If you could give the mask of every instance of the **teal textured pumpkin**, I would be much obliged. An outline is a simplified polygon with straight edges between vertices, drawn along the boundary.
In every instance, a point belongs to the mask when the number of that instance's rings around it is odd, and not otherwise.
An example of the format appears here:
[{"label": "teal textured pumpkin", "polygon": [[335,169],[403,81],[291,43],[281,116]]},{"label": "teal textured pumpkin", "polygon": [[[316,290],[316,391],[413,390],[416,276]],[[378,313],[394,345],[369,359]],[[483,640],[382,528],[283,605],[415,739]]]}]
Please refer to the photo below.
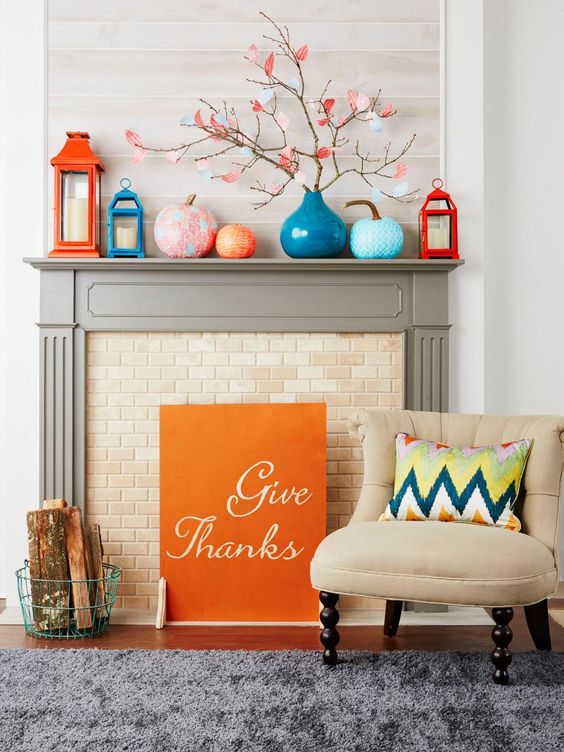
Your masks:
[{"label": "teal textured pumpkin", "polygon": [[359,220],[353,224],[350,233],[350,246],[353,256],[362,259],[389,259],[396,258],[401,253],[404,239],[402,228],[397,221],[389,217],[380,217],[377,207],[369,200],[354,200],[343,204],[343,209],[353,205],[366,205],[372,210],[372,217]]}]

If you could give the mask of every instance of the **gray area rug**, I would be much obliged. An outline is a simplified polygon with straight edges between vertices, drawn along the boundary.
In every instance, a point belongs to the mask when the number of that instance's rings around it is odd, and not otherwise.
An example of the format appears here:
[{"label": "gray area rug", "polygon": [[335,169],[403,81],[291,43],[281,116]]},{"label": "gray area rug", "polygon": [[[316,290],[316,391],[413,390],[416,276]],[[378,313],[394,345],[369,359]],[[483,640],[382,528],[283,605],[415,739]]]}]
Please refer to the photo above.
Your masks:
[{"label": "gray area rug", "polygon": [[426,653],[422,652],[342,653],[343,661],[333,668],[323,667],[319,654],[311,652],[36,650],[0,650],[0,750],[14,752],[80,752],[88,750],[115,752],[267,751],[278,752],[362,752],[412,752],[495,752],[526,751],[561,752],[564,748],[564,654],[521,653],[514,656],[511,687],[498,687],[490,681],[491,666],[484,653]]}]

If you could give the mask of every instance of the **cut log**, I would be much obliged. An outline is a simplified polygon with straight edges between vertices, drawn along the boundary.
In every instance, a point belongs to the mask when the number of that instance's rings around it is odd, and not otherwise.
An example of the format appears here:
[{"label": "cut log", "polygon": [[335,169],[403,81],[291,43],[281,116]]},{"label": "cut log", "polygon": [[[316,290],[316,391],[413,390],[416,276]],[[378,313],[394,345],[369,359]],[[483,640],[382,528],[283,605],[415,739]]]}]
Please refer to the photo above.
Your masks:
[{"label": "cut log", "polygon": [[40,591],[35,593],[39,601],[33,600],[33,605],[38,607],[35,621],[37,626],[41,631],[58,630],[66,630],[69,625],[70,592],[68,583],[69,577],[66,553],[65,537],[62,510],[50,509],[28,513],[34,517],[35,529],[38,545],[39,571],[41,582],[36,583]]},{"label": "cut log", "polygon": [[101,539],[100,528],[98,524],[92,523],[86,526],[86,535],[90,572],[90,579],[99,581],[90,586],[90,596],[91,604],[98,607],[95,611],[94,615],[101,619],[108,615],[104,604],[105,598],[103,560],[103,547]]},{"label": "cut log", "polygon": [[88,583],[89,575],[86,565],[85,541],[83,535],[83,530],[80,511],[79,507],[70,507],[62,510],[63,521],[65,533],[66,548],[70,575],[72,581],[72,592],[77,628],[82,629],[89,629],[92,625],[92,620],[90,608],[89,587]]},{"label": "cut log", "polygon": [[65,499],[48,499],[43,501],[43,509],[63,509],[67,507],[67,503]]},{"label": "cut log", "polygon": [[27,512],[28,551],[29,574],[30,580],[31,607],[34,624],[36,630],[42,631],[43,627],[43,614],[40,606],[42,593],[41,583],[36,581],[41,578],[39,548],[39,537],[37,527],[37,518],[35,512]]}]

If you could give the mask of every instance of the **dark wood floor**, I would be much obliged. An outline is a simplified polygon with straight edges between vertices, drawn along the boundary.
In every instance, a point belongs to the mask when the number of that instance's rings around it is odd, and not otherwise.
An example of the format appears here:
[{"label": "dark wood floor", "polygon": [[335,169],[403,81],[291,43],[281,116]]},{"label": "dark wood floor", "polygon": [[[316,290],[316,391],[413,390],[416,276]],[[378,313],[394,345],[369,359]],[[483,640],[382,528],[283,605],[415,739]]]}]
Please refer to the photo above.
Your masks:
[{"label": "dark wood floor", "polygon": [[[135,626],[113,625],[106,636],[81,641],[73,640],[48,640],[31,638],[25,635],[21,626],[0,626],[0,648],[21,647],[43,649],[59,648],[146,649],[221,649],[230,650],[241,649],[264,650],[298,649],[319,650],[319,629],[312,627],[222,627],[196,626],[186,627],[171,626],[159,631],[150,626]],[[394,650],[492,650],[491,626],[449,626],[445,627],[429,626],[405,626],[401,626],[395,638],[384,637],[381,627],[342,627],[341,632],[340,650],[363,650],[376,652]],[[515,633],[511,647],[515,651],[533,650],[534,646],[528,632],[522,609],[517,609],[511,625]],[[564,629],[552,618],[550,622],[554,650],[564,651]]]}]

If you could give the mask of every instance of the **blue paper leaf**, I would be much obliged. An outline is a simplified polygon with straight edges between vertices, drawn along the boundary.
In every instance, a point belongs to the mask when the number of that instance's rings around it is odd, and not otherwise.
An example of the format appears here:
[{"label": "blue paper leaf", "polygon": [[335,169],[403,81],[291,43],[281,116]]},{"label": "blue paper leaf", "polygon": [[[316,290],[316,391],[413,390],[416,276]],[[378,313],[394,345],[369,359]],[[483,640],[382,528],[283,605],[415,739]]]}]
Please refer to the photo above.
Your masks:
[{"label": "blue paper leaf", "polygon": [[210,180],[213,176],[213,172],[210,169],[207,169],[199,171],[199,174],[202,178]]},{"label": "blue paper leaf", "polygon": [[382,193],[378,187],[374,186],[372,189],[371,194],[372,202],[377,203],[381,201],[383,197]]},{"label": "blue paper leaf", "polygon": [[376,133],[383,131],[381,119],[376,113],[372,113],[372,117],[369,123],[370,130]]},{"label": "blue paper leaf", "polygon": [[298,90],[300,87],[300,83],[299,79],[295,78],[291,78],[289,82],[289,85],[293,88]]},{"label": "blue paper leaf", "polygon": [[263,89],[258,95],[256,99],[263,106],[269,102],[272,98],[274,94],[273,89]]},{"label": "blue paper leaf", "polygon": [[401,182],[396,185],[393,192],[393,195],[396,199],[406,195],[409,191],[409,182]]},{"label": "blue paper leaf", "polygon": [[180,123],[182,125],[194,125],[195,121],[193,116],[185,116],[181,118]]},{"label": "blue paper leaf", "polygon": [[227,120],[224,115],[220,113],[216,113],[214,117],[217,122],[226,127],[229,125]]},{"label": "blue paper leaf", "polygon": [[244,146],[239,149],[239,153],[244,156],[247,156],[252,157],[253,153],[251,149],[247,146]]}]

